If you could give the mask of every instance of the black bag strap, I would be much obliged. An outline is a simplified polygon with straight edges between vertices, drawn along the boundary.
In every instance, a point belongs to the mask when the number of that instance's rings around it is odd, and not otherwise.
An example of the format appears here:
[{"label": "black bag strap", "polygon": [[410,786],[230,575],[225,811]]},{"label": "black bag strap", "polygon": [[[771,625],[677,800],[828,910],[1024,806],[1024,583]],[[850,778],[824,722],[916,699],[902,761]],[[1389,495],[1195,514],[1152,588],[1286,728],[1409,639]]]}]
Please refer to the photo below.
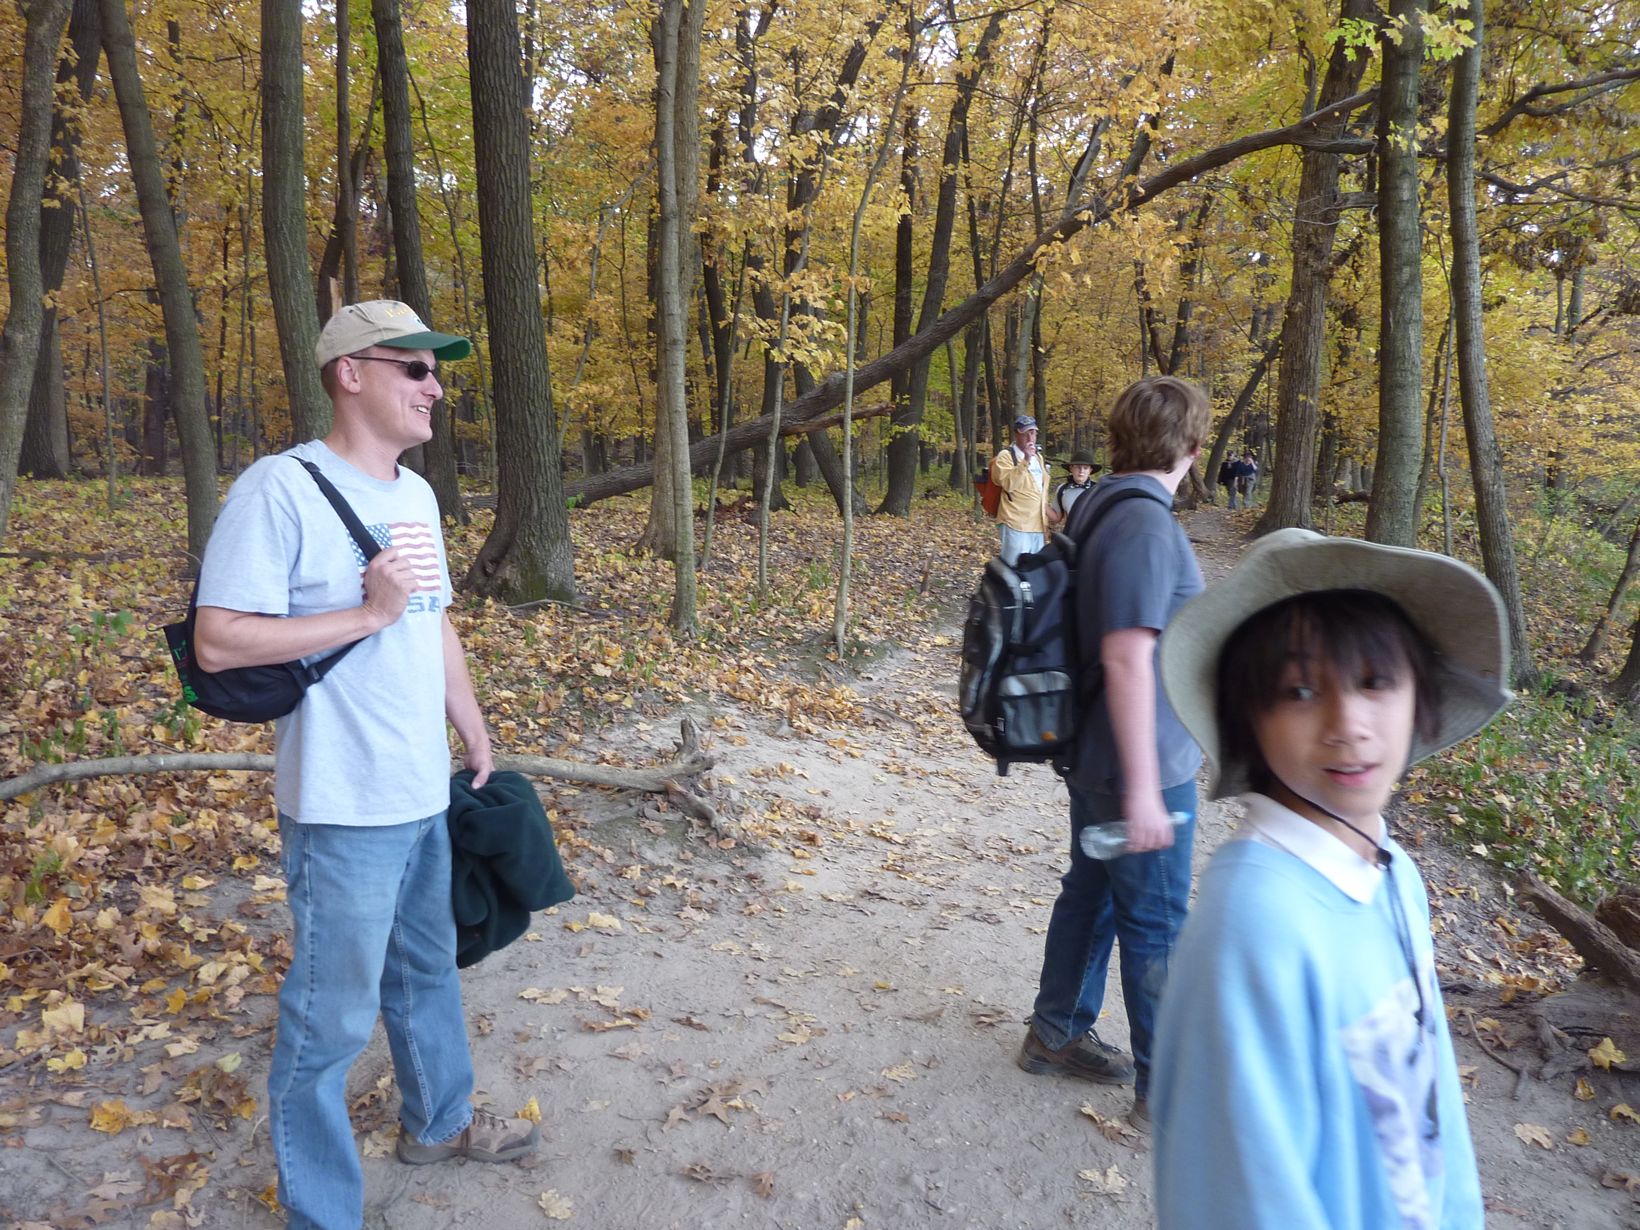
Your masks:
[{"label": "black bag strap", "polygon": [[[1091,507],[1090,512],[1073,526],[1066,526],[1076,547],[1077,573],[1085,566],[1084,553],[1091,543],[1095,529],[1110,511],[1125,500],[1148,497],[1163,505],[1163,499],[1145,485],[1136,484],[1115,491]],[[1091,661],[1083,655],[1077,689],[1079,701],[1085,705],[1102,689],[1102,670],[1095,655]],[[1086,499],[1098,498],[1097,488],[1073,506],[1072,518],[1076,517]],[[1072,597],[1076,628],[1080,629],[1079,597]],[[1172,507],[1169,500],[1164,506]]]},{"label": "black bag strap", "polygon": [[[384,548],[370,534],[345,498],[323,474],[317,465],[305,459],[296,458],[313,479],[357,543],[367,562]],[[315,662],[303,665],[292,664],[302,676],[308,688],[321,680],[365,637],[344,646],[329,656]]]}]

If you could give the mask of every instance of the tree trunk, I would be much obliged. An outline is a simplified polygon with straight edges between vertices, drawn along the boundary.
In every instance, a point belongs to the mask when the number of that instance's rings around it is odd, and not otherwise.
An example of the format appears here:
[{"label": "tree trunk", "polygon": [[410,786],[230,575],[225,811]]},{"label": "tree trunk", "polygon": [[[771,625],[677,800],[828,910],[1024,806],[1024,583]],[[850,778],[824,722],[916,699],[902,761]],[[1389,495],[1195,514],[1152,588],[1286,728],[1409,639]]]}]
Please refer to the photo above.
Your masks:
[{"label": "tree trunk", "polygon": [[1217,475],[1221,465],[1230,451],[1235,432],[1239,429],[1280,346],[1280,334],[1267,339],[1265,346],[1245,379],[1231,410],[1224,420],[1204,465],[1208,502],[1216,502]]},{"label": "tree trunk", "polygon": [[[431,328],[433,320],[422,249],[413,144],[413,121],[399,0],[372,0],[371,7],[376,34],[382,96],[384,151],[400,299],[412,308]],[[425,476],[437,496],[441,516],[465,520],[455,466],[453,433],[447,400],[441,398],[431,409],[432,435],[425,445],[406,453],[406,462]]]},{"label": "tree trunk", "polygon": [[[1002,27],[1005,11],[994,11],[975,47],[971,61],[965,59],[958,71],[957,96],[952,106],[941,158],[941,175],[923,299],[918,320],[918,330],[926,330],[940,317],[950,270],[951,241],[956,217],[958,172],[972,98]],[[888,448],[887,491],[877,512],[907,517],[916,486],[921,422],[925,408],[932,354],[931,350],[910,366],[906,405],[896,416]]]},{"label": "tree trunk", "polygon": [[1460,392],[1476,505],[1476,516],[1485,573],[1503,597],[1508,616],[1513,654],[1513,678],[1517,685],[1529,683],[1536,674],[1527,628],[1507,502],[1502,451],[1494,427],[1489,395],[1482,316],[1482,293],[1474,181],[1475,112],[1484,32],[1484,0],[1471,0],[1474,45],[1458,58],[1453,81],[1448,138],[1448,185],[1454,253],[1453,274],[1453,305]]},{"label": "tree trunk", "polygon": [[58,43],[69,14],[69,0],[21,0],[19,5],[26,23],[18,133],[7,212],[5,247],[10,308],[0,336],[0,540],[5,537],[27,412],[43,321],[40,255],[40,217],[51,138],[53,95],[53,69]]},{"label": "tree trunk", "polygon": [[193,297],[188,284],[178,234],[137,64],[134,39],[122,0],[100,0],[105,50],[125,134],[128,157],[138,197],[145,240],[158,288],[164,320],[171,401],[182,455],[187,499],[188,549],[194,569],[203,556],[215,515],[218,499],[214,445],[206,401],[203,354]]},{"label": "tree trunk", "polygon": [[[1277,390],[1276,450],[1267,506],[1257,525],[1257,533],[1311,524],[1320,418],[1319,402],[1331,261],[1339,215],[1338,185],[1341,155],[1313,148],[1302,155],[1300,180],[1293,216],[1291,285],[1281,332],[1281,357]],[[1368,58],[1338,40],[1333,46],[1320,93],[1320,106],[1327,107],[1358,89]],[[1340,23],[1371,21],[1378,12],[1372,0],[1342,0]],[[1323,126],[1330,137],[1344,134],[1348,117],[1340,116]]]},{"label": "tree trunk", "polygon": [[671,478],[664,491],[658,482],[651,512],[655,551],[674,560],[675,570],[671,624],[679,633],[692,634],[696,624],[696,590],[694,568],[693,492],[689,462],[686,320],[694,262],[689,236],[696,205],[698,130],[699,44],[704,12],[703,0],[663,0],[651,30],[657,77],[655,101],[658,198],[658,242],[656,284],[657,328],[657,444],[664,439]]},{"label": "tree trunk", "polygon": [[538,287],[531,193],[527,100],[513,0],[467,0],[467,35],[474,128],[486,137],[475,144],[483,280],[488,312],[497,440],[498,500],[494,525],[466,577],[466,587],[512,604],[548,598],[570,601],[575,597],[574,565],[560,471],[559,441]]},{"label": "tree trunk", "polygon": [[1640,575],[1640,520],[1637,520],[1629,541],[1624,566],[1615,584],[1606,609],[1599,618],[1579,656],[1585,662],[1594,663],[1603,650],[1615,617],[1629,588]]},{"label": "tree trunk", "polygon": [[[70,476],[72,455],[55,303],[48,303],[44,310],[19,472],[37,477],[62,479]],[[51,142],[57,165],[55,203],[50,209],[42,202],[40,225],[40,262],[43,293],[50,299],[62,286],[78,208],[72,186],[79,181],[78,145],[81,131],[60,102],[53,108]],[[72,52],[61,57],[56,74],[57,89],[64,92],[72,82],[79,105],[84,106],[91,96],[101,52],[101,30],[95,0],[74,0],[67,33]]]},{"label": "tree trunk", "polygon": [[1422,20],[1425,0],[1389,0],[1390,22],[1400,36],[1382,38],[1383,76],[1378,119],[1380,272],[1379,415],[1377,450],[1365,535],[1370,541],[1405,547],[1416,546],[1415,495],[1421,459],[1423,314],[1422,301],[1422,237],[1417,158],[1418,88],[1423,47]]},{"label": "tree trunk", "polygon": [[304,100],[302,46],[304,19],[302,6],[283,0],[261,0],[261,110],[263,230],[267,272],[294,435],[298,441],[322,437],[330,429],[331,407],[312,357],[319,330],[308,249],[304,148]]}]

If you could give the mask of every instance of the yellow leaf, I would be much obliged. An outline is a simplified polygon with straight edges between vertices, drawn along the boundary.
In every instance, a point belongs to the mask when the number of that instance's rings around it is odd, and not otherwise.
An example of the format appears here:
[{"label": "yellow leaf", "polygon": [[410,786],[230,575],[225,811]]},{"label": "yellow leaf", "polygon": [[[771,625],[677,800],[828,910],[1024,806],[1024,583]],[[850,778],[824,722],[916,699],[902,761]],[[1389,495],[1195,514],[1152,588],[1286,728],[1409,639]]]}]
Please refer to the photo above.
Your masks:
[{"label": "yellow leaf", "polygon": [[60,1058],[51,1058],[47,1060],[47,1068],[54,1072],[61,1072],[82,1069],[86,1063],[86,1057],[83,1051],[77,1048]]},{"label": "yellow leaf", "polygon": [[122,1132],[131,1122],[131,1115],[129,1109],[123,1099],[116,1099],[98,1104],[93,1108],[90,1125],[93,1130],[113,1135]]},{"label": "yellow leaf", "polygon": [[1606,1037],[1596,1046],[1590,1049],[1588,1053],[1592,1061],[1599,1067],[1605,1070],[1610,1070],[1613,1065],[1625,1062],[1627,1057],[1621,1050],[1617,1048],[1610,1038]]},{"label": "yellow leaf", "polygon": [[586,924],[590,927],[604,929],[617,932],[622,930],[622,922],[614,916],[593,911],[589,913]]},{"label": "yellow leaf", "polygon": [[174,1016],[180,1014],[186,1004],[187,998],[186,992],[182,987],[178,987],[165,997],[164,1003],[167,1012]]},{"label": "yellow leaf", "polygon": [[230,1074],[234,1073],[242,1064],[242,1055],[238,1052],[232,1052],[223,1056],[215,1061],[215,1066],[225,1073]]},{"label": "yellow leaf", "polygon": [[1585,1146],[1590,1143],[1591,1138],[1586,1130],[1580,1127],[1569,1134],[1567,1139],[1568,1143],[1578,1146]]},{"label": "yellow leaf", "polygon": [[1547,1150],[1553,1150],[1554,1146],[1553,1138],[1546,1128],[1533,1124],[1519,1123],[1514,1126],[1514,1132],[1521,1141],[1526,1144],[1535,1144]]},{"label": "yellow leaf", "polygon": [[1609,1118],[1615,1121],[1622,1119],[1635,1123],[1640,1124],[1640,1113],[1638,1113],[1626,1103],[1620,1103],[1612,1107],[1609,1113]]},{"label": "yellow leaf", "polygon": [[64,1002],[53,1008],[43,1010],[41,1015],[42,1023],[48,1033],[55,1034],[78,1034],[84,1030],[85,1006],[74,999],[65,999]]},{"label": "yellow leaf", "polygon": [[66,934],[72,925],[68,897],[59,897],[45,913],[41,921],[60,937]]},{"label": "yellow leaf", "polygon": [[518,1110],[515,1117],[523,1119],[538,1124],[542,1121],[542,1117],[537,1098],[532,1096],[524,1106]]},{"label": "yellow leaf", "polygon": [[1579,1076],[1573,1095],[1579,1100],[1587,1101],[1593,1100],[1596,1095],[1594,1089],[1585,1078]]}]

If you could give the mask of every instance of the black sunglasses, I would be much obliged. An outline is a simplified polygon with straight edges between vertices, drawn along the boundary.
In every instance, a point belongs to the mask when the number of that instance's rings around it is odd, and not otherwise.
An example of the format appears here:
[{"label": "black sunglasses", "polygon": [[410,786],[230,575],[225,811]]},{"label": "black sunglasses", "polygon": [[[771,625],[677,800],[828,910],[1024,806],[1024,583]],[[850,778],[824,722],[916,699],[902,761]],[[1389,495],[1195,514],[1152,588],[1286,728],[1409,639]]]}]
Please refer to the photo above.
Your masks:
[{"label": "black sunglasses", "polygon": [[350,355],[349,359],[376,361],[389,363],[402,367],[407,377],[413,381],[420,381],[426,378],[434,369],[428,364],[421,360],[400,360],[380,356],[358,355]]}]

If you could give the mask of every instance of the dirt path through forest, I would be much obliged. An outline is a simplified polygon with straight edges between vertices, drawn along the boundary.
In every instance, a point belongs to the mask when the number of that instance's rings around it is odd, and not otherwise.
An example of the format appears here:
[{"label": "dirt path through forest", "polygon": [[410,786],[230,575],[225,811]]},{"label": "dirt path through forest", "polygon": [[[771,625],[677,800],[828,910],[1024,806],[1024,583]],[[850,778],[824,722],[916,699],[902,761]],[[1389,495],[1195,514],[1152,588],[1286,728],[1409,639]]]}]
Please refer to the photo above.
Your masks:
[{"label": "dirt path through forest", "polygon": [[[366,1162],[370,1225],[419,1230],[564,1224],[623,1230],[744,1226],[807,1230],[1099,1226],[1137,1230],[1153,1219],[1146,1142],[1120,1125],[1132,1092],[1023,1074],[1013,1063],[1033,994],[1067,826],[1065,790],[1047,769],[1026,768],[1000,780],[967,741],[953,715],[955,628],[938,643],[899,654],[852,682],[861,697],[860,722],[804,735],[760,713],[697,713],[721,758],[714,788],[784,818],[787,841],[756,851],[683,835],[678,821],[596,792],[554,791],[559,814],[590,849],[574,863],[582,894],[464,977],[481,1093],[496,1110],[513,1114],[535,1097],[543,1117],[544,1148],[531,1165],[404,1167],[390,1159],[394,1104],[385,1045],[379,1035],[352,1078]],[[1635,1194],[1600,1186],[1603,1174],[1634,1167],[1638,1127],[1606,1121],[1604,1106],[1571,1098],[1572,1077],[1555,1086],[1528,1083],[1515,1101],[1515,1076],[1465,1038],[1460,1043],[1493,1227],[1593,1230],[1640,1226]],[[85,1206],[84,1191],[123,1171],[143,1180],[143,1163],[196,1150],[211,1180],[192,1200],[207,1227],[269,1227],[279,1220],[257,1199],[274,1177],[264,1120],[181,1132],[152,1127],[106,1136],[87,1130],[84,1109],[61,1108],[0,1155],[6,1176],[0,1207],[23,1221]],[[1475,864],[1425,851],[1436,904],[1462,903],[1439,937],[1443,975],[1464,984],[1478,935],[1503,910],[1495,883]],[[233,1051],[261,1107],[274,1003],[263,997],[242,1029],[225,1029],[189,1063]],[[1186,521],[1212,579],[1234,558],[1242,542],[1225,512],[1207,508]],[[1202,812],[1197,864],[1228,835],[1234,818],[1211,805]],[[1121,1045],[1127,1032],[1113,963],[1103,1035]],[[133,1055],[128,1088],[101,1087],[144,1106],[138,1069],[159,1053]],[[672,730],[641,725],[626,733],[664,756]],[[1514,1131],[1522,1123],[1545,1127],[1554,1148],[1524,1143]],[[151,1225],[150,1210],[100,1224]],[[1579,1126],[1591,1136],[1585,1147],[1565,1143]]]}]

